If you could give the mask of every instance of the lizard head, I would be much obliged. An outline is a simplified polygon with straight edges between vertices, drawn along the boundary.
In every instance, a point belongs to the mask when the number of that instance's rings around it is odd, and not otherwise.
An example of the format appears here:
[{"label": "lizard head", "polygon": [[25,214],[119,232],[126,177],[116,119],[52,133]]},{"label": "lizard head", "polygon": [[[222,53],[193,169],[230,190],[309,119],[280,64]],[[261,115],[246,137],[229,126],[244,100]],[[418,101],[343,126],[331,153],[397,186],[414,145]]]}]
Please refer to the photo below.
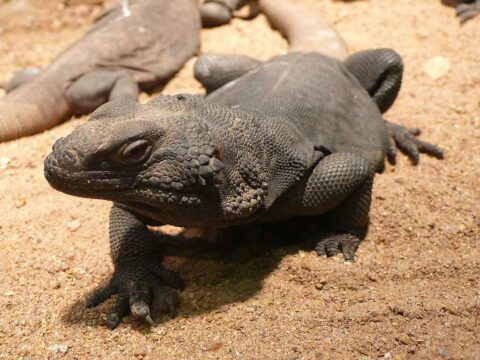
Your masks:
[{"label": "lizard head", "polygon": [[173,209],[196,206],[201,203],[202,196],[214,192],[222,182],[224,165],[219,156],[207,124],[184,106],[185,96],[162,96],[142,105],[132,102],[110,102],[97,109],[86,123],[78,127],[69,135],[56,141],[51,152],[45,160],[44,167],[45,177],[55,189],[70,194],[83,197],[106,199],[122,203],[159,209]]}]

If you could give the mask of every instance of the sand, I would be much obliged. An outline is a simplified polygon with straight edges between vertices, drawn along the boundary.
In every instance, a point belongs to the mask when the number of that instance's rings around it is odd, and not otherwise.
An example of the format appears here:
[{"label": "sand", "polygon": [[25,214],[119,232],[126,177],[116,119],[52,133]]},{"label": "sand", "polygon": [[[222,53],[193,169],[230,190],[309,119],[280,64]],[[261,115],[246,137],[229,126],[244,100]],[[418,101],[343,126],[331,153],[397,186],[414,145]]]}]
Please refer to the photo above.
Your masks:
[{"label": "sand", "polygon": [[[0,359],[88,359],[92,358],[201,359],[331,359],[480,358],[480,114],[480,17],[460,27],[452,8],[434,0],[373,0],[367,1],[297,0],[334,22],[352,51],[381,47],[393,47],[403,56],[406,66],[404,83],[400,96],[386,117],[402,124],[423,128],[423,137],[445,148],[446,160],[440,161],[423,156],[420,165],[415,168],[401,155],[397,165],[375,179],[371,217],[371,231],[358,252],[358,260],[348,267],[339,257],[323,259],[307,249],[293,247],[274,249],[262,256],[227,265],[213,261],[176,260],[173,264],[185,277],[189,286],[181,295],[182,305],[178,318],[158,318],[159,325],[152,328],[128,316],[114,332],[105,328],[105,314],[113,302],[109,301],[95,309],[85,309],[81,303],[86,295],[111,273],[107,233],[109,202],[70,197],[51,189],[43,176],[43,160],[55,139],[67,134],[87,118],[74,119],[44,133],[0,145],[0,353]],[[100,9],[90,4],[64,8],[59,1],[4,1],[0,1],[0,81],[7,80],[16,69],[45,65],[66,46],[82,35]],[[253,21],[234,20],[231,25],[202,32],[202,50],[250,55],[263,60],[286,51],[286,43],[261,16]],[[165,93],[200,93],[201,88],[192,77],[193,58],[165,88]],[[438,56],[443,58],[437,80],[424,72],[424,64]]]}]

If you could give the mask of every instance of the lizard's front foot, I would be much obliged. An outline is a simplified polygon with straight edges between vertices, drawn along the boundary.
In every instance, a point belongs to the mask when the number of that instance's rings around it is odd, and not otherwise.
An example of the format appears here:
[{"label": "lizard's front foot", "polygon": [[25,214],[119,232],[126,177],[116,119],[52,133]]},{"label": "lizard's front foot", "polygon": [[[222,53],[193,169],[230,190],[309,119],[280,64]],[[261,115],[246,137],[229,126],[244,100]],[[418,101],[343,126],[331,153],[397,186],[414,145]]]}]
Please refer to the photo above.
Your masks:
[{"label": "lizard's front foot", "polygon": [[322,239],[316,245],[315,249],[316,253],[320,256],[326,255],[327,257],[331,257],[341,252],[343,255],[346,261],[350,262],[354,261],[356,252],[359,246],[361,240],[355,235],[346,233],[347,234],[325,234]]},{"label": "lizard's front foot", "polygon": [[154,325],[151,315],[151,306],[157,310],[175,316],[179,303],[178,294],[171,288],[184,289],[184,281],[174,272],[164,268],[159,264],[157,259],[153,257],[144,258],[124,259],[124,261],[118,261],[114,273],[106,285],[101,286],[94,291],[89,297],[86,303],[88,308],[97,306],[115,294],[118,294],[115,306],[110,311],[107,317],[107,326],[111,329],[116,328],[129,311],[136,317],[144,319],[152,325]]},{"label": "lizard's front foot", "polygon": [[456,6],[456,12],[457,16],[462,24],[475,17],[480,14],[480,0],[477,0],[471,3],[461,3]]},{"label": "lizard's front foot", "polygon": [[390,145],[387,151],[387,159],[390,164],[394,165],[396,162],[397,147],[409,158],[413,165],[417,165],[419,162],[421,152],[439,159],[443,159],[444,155],[443,151],[439,146],[419,139],[418,137],[421,133],[421,130],[417,128],[410,129],[400,125],[386,121],[390,137]]}]

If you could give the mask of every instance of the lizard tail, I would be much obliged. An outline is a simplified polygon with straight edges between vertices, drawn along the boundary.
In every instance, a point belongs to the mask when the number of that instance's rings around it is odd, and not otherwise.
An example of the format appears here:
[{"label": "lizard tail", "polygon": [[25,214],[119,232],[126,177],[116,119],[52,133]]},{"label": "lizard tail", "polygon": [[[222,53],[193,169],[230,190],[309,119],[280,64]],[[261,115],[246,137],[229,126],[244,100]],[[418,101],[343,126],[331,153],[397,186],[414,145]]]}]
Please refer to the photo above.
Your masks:
[{"label": "lizard tail", "polygon": [[0,142],[7,141],[34,134],[50,128],[59,123],[70,114],[69,107],[60,87],[55,81],[44,76],[38,76],[27,83],[7,94],[4,98],[0,100]]},{"label": "lizard tail", "polygon": [[278,30],[285,36],[289,43],[290,47],[290,51],[317,52],[342,60],[348,56],[348,50],[346,44],[334,28],[332,24],[300,5],[292,3],[288,0],[259,0],[260,10],[265,14],[272,26]]}]

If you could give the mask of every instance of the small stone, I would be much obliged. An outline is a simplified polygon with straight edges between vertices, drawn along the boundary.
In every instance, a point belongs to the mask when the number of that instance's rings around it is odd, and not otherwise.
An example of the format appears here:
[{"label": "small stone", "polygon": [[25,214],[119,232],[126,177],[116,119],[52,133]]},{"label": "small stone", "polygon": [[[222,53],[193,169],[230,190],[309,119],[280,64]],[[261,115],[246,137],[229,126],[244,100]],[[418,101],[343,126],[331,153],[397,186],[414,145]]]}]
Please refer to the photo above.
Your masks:
[{"label": "small stone", "polygon": [[344,310],[343,306],[341,304],[337,304],[336,306],[335,304],[335,310],[338,312],[343,312]]},{"label": "small stone", "polygon": [[134,351],[134,355],[141,357],[145,357],[147,355],[147,351],[143,348],[136,348]]},{"label": "small stone", "polygon": [[58,354],[65,354],[68,350],[68,345],[64,344],[53,344],[49,346],[48,345],[48,350]]},{"label": "small stone", "polygon": [[223,345],[222,343],[218,342],[214,342],[208,345],[203,349],[206,351],[216,351],[220,349]]},{"label": "small stone", "polygon": [[245,310],[247,312],[252,313],[254,312],[259,308],[255,305],[250,305],[246,307]]},{"label": "small stone", "polygon": [[15,207],[17,208],[21,208],[25,206],[27,202],[26,199],[22,198],[21,199],[17,199],[15,202]]},{"label": "small stone", "polygon": [[324,284],[320,283],[316,283],[318,284],[315,284],[315,288],[318,290],[322,290],[324,288]]},{"label": "small stone", "polygon": [[437,349],[437,353],[440,357],[444,357],[445,358],[450,357],[450,355],[448,351],[444,348],[442,347],[438,347]]},{"label": "small stone", "polygon": [[389,304],[389,309],[395,314],[404,316],[406,314],[406,310],[398,304],[391,304],[390,306]]},{"label": "small stone", "polygon": [[449,305],[444,305],[443,307],[442,305],[442,310],[447,312],[453,315],[459,314],[458,313],[458,311],[456,309]]},{"label": "small stone", "polygon": [[407,345],[411,344],[411,340],[408,335],[404,334],[399,334],[396,338],[396,340],[403,344]]},{"label": "small stone", "polygon": [[447,74],[451,67],[450,60],[447,58],[440,56],[435,56],[424,63],[423,68],[424,72],[431,78],[435,80],[440,78]]},{"label": "small stone", "polygon": [[76,219],[75,220],[68,222],[66,226],[71,232],[73,232],[77,231],[80,227],[81,225],[80,220]]},{"label": "small stone", "polygon": [[10,290],[3,293],[5,294],[3,295],[8,296],[14,296],[15,294],[16,293]]},{"label": "small stone", "polygon": [[390,352],[386,352],[388,353],[385,353],[383,357],[384,357],[384,359],[388,360],[392,360],[393,358],[392,354]]},{"label": "small stone", "polygon": [[4,170],[7,169],[8,166],[11,161],[11,159],[7,157],[0,157],[0,170]]},{"label": "small stone", "polygon": [[56,280],[55,280],[51,282],[51,288],[54,289],[58,289],[62,286],[61,285],[60,281]]}]

